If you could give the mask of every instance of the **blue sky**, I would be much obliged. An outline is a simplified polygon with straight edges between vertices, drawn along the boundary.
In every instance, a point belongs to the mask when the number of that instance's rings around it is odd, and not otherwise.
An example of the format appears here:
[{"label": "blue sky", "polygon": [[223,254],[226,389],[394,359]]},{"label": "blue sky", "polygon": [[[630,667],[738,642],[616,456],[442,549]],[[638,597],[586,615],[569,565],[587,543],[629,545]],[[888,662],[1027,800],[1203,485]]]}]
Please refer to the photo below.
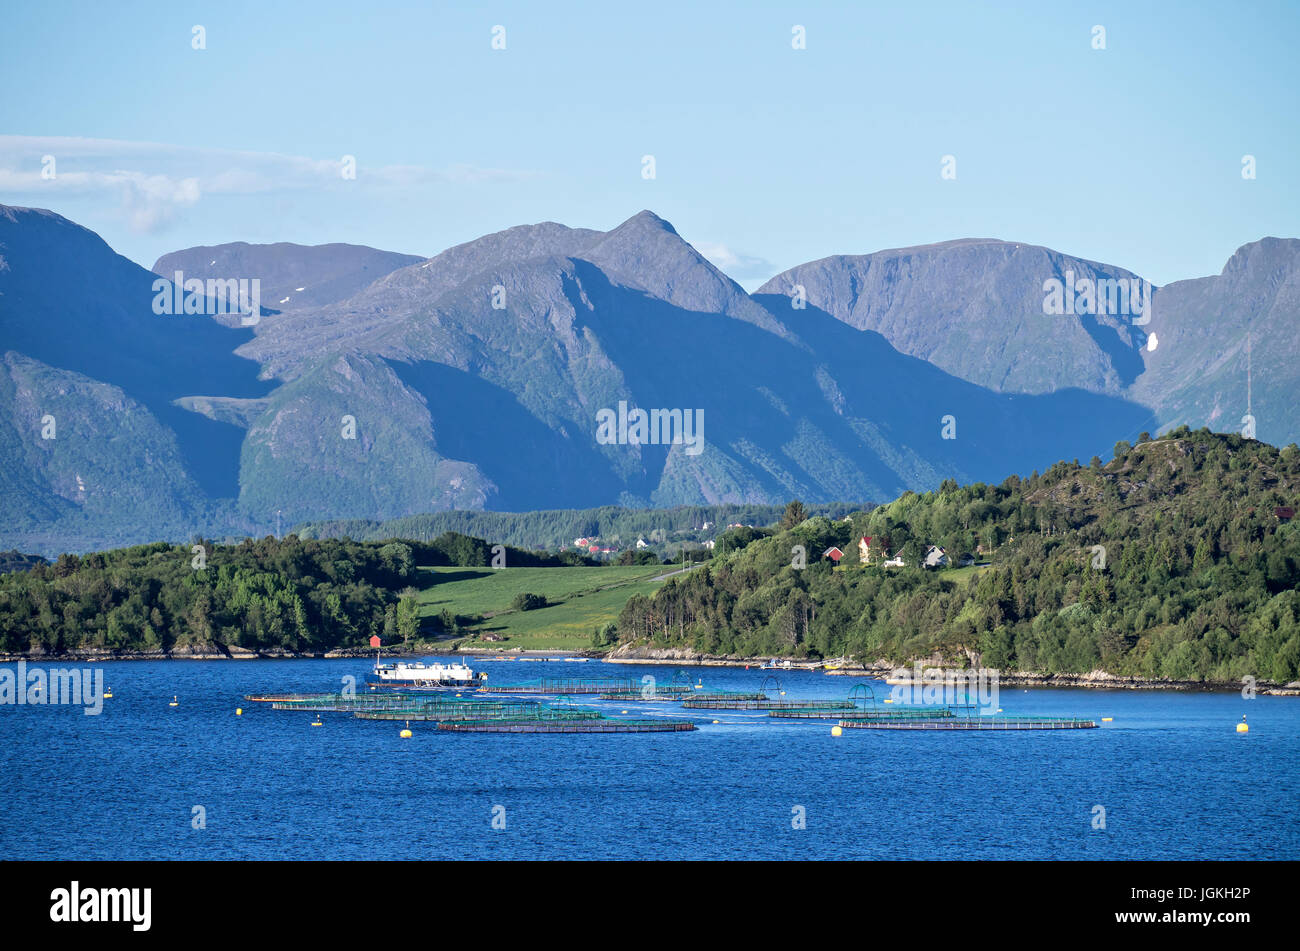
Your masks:
[{"label": "blue sky", "polygon": [[[511,225],[547,220],[604,230],[649,207],[750,289],[786,267],[821,257],[965,237],[996,237],[1038,244],[1132,269],[1158,284],[1218,272],[1235,248],[1266,235],[1300,237],[1300,3],[1101,3],[502,3],[482,4],[126,2],[10,4],[0,41],[0,202],[48,207],[100,233],[116,250],[147,266],[169,249],[231,241],[353,242],[424,255]],[[939,176],[944,155],[956,157],[956,180]],[[344,155],[356,157],[355,181],[337,171]],[[1257,179],[1242,179],[1242,156],[1255,156]],[[192,49],[192,26],[206,28],[206,50]],[[792,50],[793,26],[805,27],[807,49]],[[1106,50],[1091,48],[1095,25],[1105,26]],[[55,178],[40,177],[44,155],[55,156]],[[644,155],[655,156],[655,179],[641,177]],[[496,25],[505,27],[505,50],[491,49]]]}]

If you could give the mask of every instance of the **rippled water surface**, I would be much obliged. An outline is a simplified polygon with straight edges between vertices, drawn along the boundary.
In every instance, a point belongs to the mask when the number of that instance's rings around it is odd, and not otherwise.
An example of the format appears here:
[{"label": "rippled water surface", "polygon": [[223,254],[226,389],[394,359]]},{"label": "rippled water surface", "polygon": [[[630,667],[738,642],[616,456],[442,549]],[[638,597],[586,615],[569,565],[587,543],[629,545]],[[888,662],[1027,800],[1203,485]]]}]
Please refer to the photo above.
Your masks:
[{"label": "rippled water surface", "polygon": [[[1114,718],[1099,729],[1044,732],[946,733],[847,730],[832,737],[832,721],[773,721],[761,712],[689,711],[674,703],[590,702],[609,714],[690,717],[697,732],[635,735],[487,735],[440,732],[430,723],[412,723],[413,738],[400,739],[401,724],[326,713],[317,729],[311,713],[283,712],[241,699],[248,692],[337,690],[347,674],[364,681],[366,662],[318,661],[132,662],[101,665],[113,694],[100,716],[85,716],[78,707],[1,706],[0,849],[7,858],[197,859],[202,858],[800,858],[1101,858],[1293,858],[1300,850],[1300,698],[1242,698],[1239,694],[1002,688],[999,701],[1007,714]],[[552,662],[478,662],[494,685],[550,676],[672,679],[673,668]],[[780,674],[787,698],[844,697],[858,679],[806,672]],[[720,690],[756,689],[765,675],[750,669],[692,668],[689,680]],[[193,829],[194,806],[203,806],[207,828]],[[1097,805],[1105,808],[1105,829],[1092,828]],[[801,806],[807,828],[792,828]],[[1234,731],[1244,714],[1251,732]],[[494,810],[506,828],[493,829]]]}]

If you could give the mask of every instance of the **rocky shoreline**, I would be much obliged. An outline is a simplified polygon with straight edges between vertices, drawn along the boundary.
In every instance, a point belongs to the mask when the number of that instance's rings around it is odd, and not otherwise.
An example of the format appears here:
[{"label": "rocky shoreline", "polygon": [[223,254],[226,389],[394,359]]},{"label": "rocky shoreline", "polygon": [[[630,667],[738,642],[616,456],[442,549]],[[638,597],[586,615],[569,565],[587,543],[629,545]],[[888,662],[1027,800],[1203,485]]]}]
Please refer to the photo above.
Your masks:
[{"label": "rocky shoreline", "polygon": [[[790,667],[765,668],[765,659],[730,655],[706,655],[684,649],[624,645],[603,657],[606,662],[641,665],[758,667],[777,671],[821,670],[828,675],[885,679],[898,675],[900,680],[911,675],[914,668],[881,659],[868,665],[853,664],[844,659],[834,659],[820,663],[790,659]],[[1110,689],[1241,692],[1244,686],[1241,682],[1185,681],[1120,676],[1101,670],[1095,670],[1085,674],[1060,674],[998,671],[998,683],[1003,686],[1038,687],[1076,687]],[[1283,684],[1260,680],[1254,685],[1259,695],[1300,696],[1300,681]],[[925,664],[957,672],[962,670],[932,657]]]}]

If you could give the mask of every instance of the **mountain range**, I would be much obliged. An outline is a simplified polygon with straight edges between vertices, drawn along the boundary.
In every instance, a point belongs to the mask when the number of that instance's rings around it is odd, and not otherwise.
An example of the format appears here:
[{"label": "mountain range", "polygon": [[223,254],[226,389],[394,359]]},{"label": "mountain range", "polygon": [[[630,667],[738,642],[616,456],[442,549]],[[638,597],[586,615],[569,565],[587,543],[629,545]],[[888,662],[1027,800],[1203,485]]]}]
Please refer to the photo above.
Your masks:
[{"label": "mountain range", "polygon": [[[161,539],[259,534],[310,519],[381,519],[449,509],[519,510],[684,504],[877,501],[955,481],[999,480],[1068,459],[1110,454],[1116,442],[1181,424],[1239,431],[1247,408],[1247,350],[1257,437],[1280,445],[1297,439],[1296,319],[1300,311],[1300,240],[1267,238],[1238,249],[1220,275],[1149,289],[1143,315],[1044,312],[1046,282],[1140,282],[1133,272],[1026,244],[978,238],[816,261],[789,269],[749,295],[653,212],[642,211],[607,233],[548,223],[516,227],[422,258],[353,245],[229,244],[167,253],[148,271],[115,253],[96,234],[50,211],[0,206],[0,547],[54,553]],[[157,314],[179,271],[183,280],[259,279],[261,308],[256,320],[219,313]],[[632,409],[694,412],[704,445],[597,440],[598,413]]]}]

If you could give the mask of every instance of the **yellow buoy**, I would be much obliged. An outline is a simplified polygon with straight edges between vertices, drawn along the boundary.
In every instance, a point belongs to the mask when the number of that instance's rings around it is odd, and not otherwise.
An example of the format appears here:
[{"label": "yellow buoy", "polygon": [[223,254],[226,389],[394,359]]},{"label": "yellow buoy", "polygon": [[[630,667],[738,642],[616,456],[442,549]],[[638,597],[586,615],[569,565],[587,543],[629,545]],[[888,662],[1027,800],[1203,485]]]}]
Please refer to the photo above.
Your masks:
[{"label": "yellow buoy", "polygon": [[310,725],[313,727],[319,727],[323,725],[321,721],[317,720],[318,721],[313,721]]},{"label": "yellow buoy", "polygon": [[178,707],[178,700],[177,696],[174,696],[172,701],[169,704],[170,707]]},{"label": "yellow buoy", "polygon": [[1249,728],[1244,716],[1243,715],[1242,721],[1236,725],[1236,732],[1240,733],[1244,733],[1248,732]]},{"label": "yellow buoy", "polygon": [[111,699],[113,696],[111,689],[105,691],[103,695],[105,699]]},{"label": "yellow buoy", "polygon": [[411,738],[413,735],[411,730],[407,729],[403,729],[399,734],[401,738]]},{"label": "yellow buoy", "polygon": [[242,708],[237,708],[235,712],[236,716],[242,716]]},{"label": "yellow buoy", "polygon": [[1103,717],[1102,720],[1104,722],[1112,722],[1114,718],[1110,717]]},{"label": "yellow buoy", "polygon": [[720,721],[716,719],[711,722],[714,724],[719,724],[720,722]]},{"label": "yellow buoy", "polygon": [[894,702],[892,698],[886,698],[882,701],[885,703],[890,703]]},{"label": "yellow buoy", "polygon": [[842,735],[842,727],[838,725],[833,726],[831,731],[831,735],[837,737]]},{"label": "yellow buoy", "polygon": [[625,715],[628,714],[629,711],[625,709],[620,712]]}]

